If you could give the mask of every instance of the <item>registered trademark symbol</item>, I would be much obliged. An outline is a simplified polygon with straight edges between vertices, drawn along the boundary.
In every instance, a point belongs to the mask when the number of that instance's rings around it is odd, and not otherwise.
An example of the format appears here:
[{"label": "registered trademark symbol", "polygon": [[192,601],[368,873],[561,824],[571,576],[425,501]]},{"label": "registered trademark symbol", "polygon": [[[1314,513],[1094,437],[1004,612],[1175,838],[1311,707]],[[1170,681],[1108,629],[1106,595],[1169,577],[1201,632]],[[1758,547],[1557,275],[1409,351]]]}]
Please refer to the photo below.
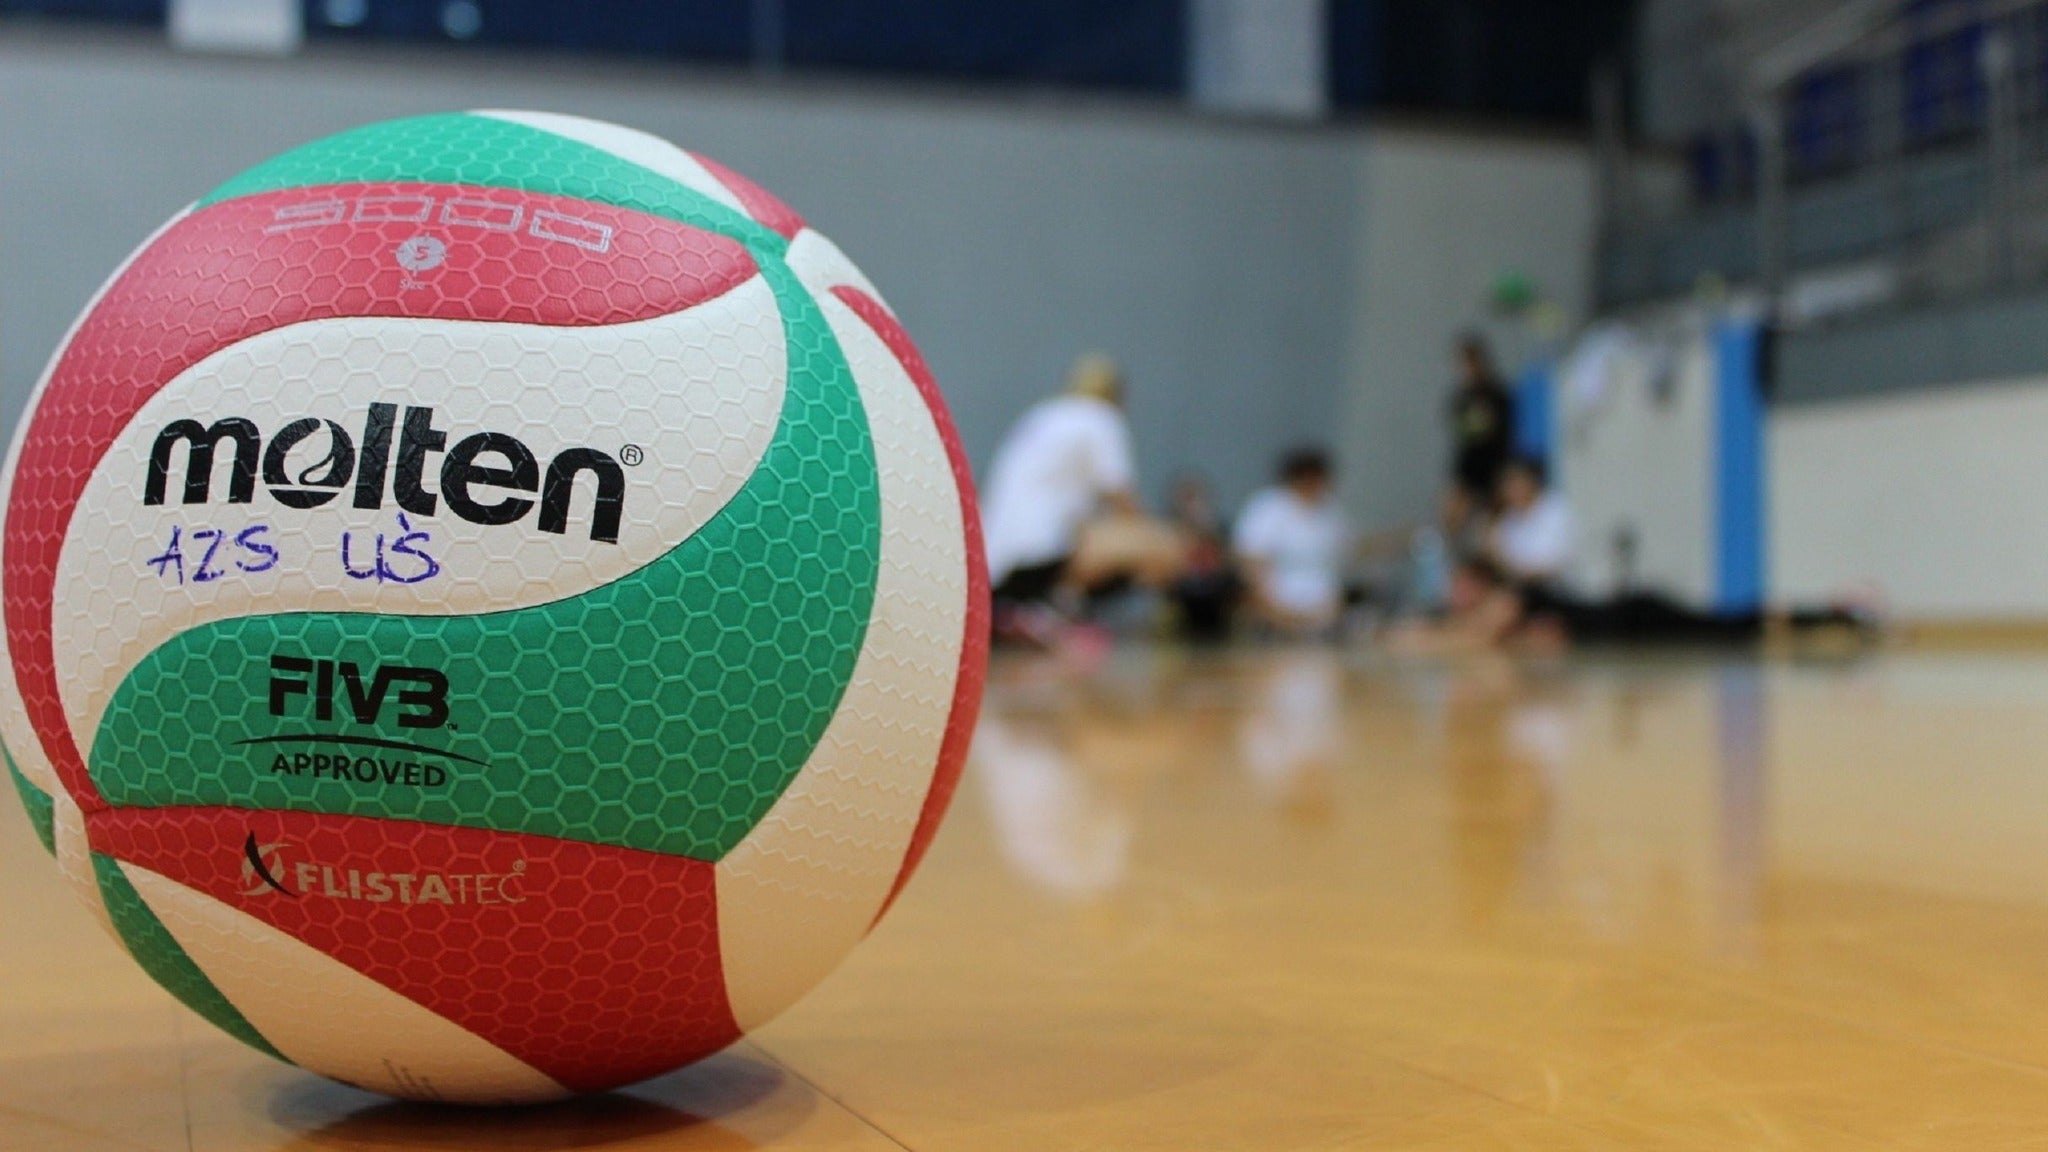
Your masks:
[{"label": "registered trademark symbol", "polygon": [[644,452],[640,446],[632,444],[627,444],[620,450],[620,459],[626,466],[636,466],[642,463],[644,459]]}]

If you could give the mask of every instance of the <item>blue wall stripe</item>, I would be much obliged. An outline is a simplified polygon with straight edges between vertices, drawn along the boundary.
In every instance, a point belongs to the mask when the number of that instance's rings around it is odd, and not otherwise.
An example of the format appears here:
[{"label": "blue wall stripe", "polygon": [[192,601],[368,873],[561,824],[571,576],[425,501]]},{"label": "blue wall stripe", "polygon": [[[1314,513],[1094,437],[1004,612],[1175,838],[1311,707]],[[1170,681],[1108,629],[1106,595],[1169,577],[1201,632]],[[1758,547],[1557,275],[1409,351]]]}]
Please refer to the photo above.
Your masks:
[{"label": "blue wall stripe", "polygon": [[1516,452],[1551,464],[1554,439],[1552,408],[1553,403],[1555,364],[1540,362],[1523,369],[1515,385],[1515,418],[1514,439]]},{"label": "blue wall stripe", "polygon": [[1766,563],[1765,540],[1764,409],[1758,369],[1762,331],[1754,321],[1728,321],[1718,326],[1713,336],[1717,375],[1713,472],[1715,551],[1714,607],[1728,613],[1760,610],[1764,604]]}]

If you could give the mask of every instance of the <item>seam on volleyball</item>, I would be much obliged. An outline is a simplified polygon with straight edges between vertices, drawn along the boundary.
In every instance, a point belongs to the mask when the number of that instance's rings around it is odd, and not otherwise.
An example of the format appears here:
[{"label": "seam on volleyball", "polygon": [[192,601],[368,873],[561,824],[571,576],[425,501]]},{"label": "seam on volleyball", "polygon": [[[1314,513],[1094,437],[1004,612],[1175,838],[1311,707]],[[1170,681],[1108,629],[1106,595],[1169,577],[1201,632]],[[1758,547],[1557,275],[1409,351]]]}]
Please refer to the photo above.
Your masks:
[{"label": "seam on volleyball", "polygon": [[[158,241],[197,209],[196,201],[179,210],[136,245],[90,296],[53,350],[19,414],[0,473],[0,571],[4,571],[7,525],[12,512],[15,469],[32,424],[32,417],[45,396],[59,365],[83,326],[138,259],[155,246]],[[56,773],[54,760],[29,714],[19,686],[19,674],[11,641],[4,595],[0,595],[0,672],[5,672],[0,690],[8,695],[6,710],[11,713],[18,708],[25,733],[46,764],[55,791],[64,792],[81,810],[102,804],[102,797],[72,795],[68,784]]]},{"label": "seam on volleyball", "polygon": [[807,227],[803,217],[793,208],[765,188],[744,175],[716,160],[698,153],[686,152],[689,156],[729,193],[740,202],[748,218],[787,241],[792,241]]},{"label": "seam on volleyball", "polygon": [[[566,1097],[572,1090],[553,1075],[509,1051],[505,1047],[442,1012],[341,958],[316,947],[289,930],[269,923],[199,888],[151,868],[104,853],[99,854],[115,863],[143,905],[162,925],[164,930],[185,952],[187,961],[211,982],[215,979],[190,953],[185,941],[181,940],[127,873],[133,871],[182,890],[197,898],[219,906],[236,917],[249,920],[261,928],[285,937],[315,952],[373,985],[383,994],[405,1002],[436,1018],[441,1025],[461,1033],[538,1079],[554,1083]],[[277,1058],[291,1064],[298,1064],[280,1049],[253,1024],[248,1023],[250,1030],[263,1037]]]},{"label": "seam on volleyball", "polygon": [[[216,358],[235,354],[240,346],[252,340],[289,332],[294,329],[357,320],[373,320],[438,327],[451,326],[480,326],[507,330],[528,329],[554,331],[565,329],[588,332],[659,322],[720,301],[759,278],[758,273],[727,292],[670,312],[639,319],[611,324],[571,325],[534,324],[520,321],[466,320],[444,320],[426,317],[366,315],[338,316],[296,321],[250,334],[216,350],[189,365],[166,382],[157,394],[167,390],[181,378]],[[321,614],[362,615],[395,615],[433,617],[446,614],[434,612],[335,610],[314,610]],[[478,617],[514,612],[573,599],[581,592],[536,602],[518,607],[463,615]],[[614,579],[625,579],[670,556],[674,550],[694,538],[694,534]],[[745,490],[744,482],[704,517],[707,524],[718,517]],[[9,491],[0,493],[0,500],[5,502],[11,494],[13,471],[10,466],[7,473]],[[106,457],[104,451],[88,473],[88,483]],[[274,613],[279,616],[306,614],[296,611]],[[71,521],[66,521],[64,535],[69,540]],[[29,410],[24,410],[22,425],[28,424]],[[784,390],[789,386],[785,367]],[[757,457],[753,466],[757,470],[761,462]],[[63,553],[61,549],[58,562],[61,567]],[[115,444],[111,443],[106,447],[110,452]],[[0,543],[4,543],[4,534],[0,534]],[[8,506],[0,501],[0,508]]]},{"label": "seam on volleyball", "polygon": [[[702,201],[706,210],[729,214],[737,219],[784,241],[785,246],[790,237],[784,236],[763,221],[755,218],[746,204],[746,198],[721,177],[715,161],[707,165],[703,156],[669,143],[697,163],[730,194],[740,201],[742,208],[736,209],[649,166],[601,146],[566,136],[551,129],[491,115],[492,110],[470,110],[461,114],[511,124],[598,152],[670,183]],[[755,249],[758,238],[729,232],[719,233]],[[752,229],[741,229],[737,232],[748,232]]]},{"label": "seam on volleyball", "polygon": [[[176,848],[166,851],[160,837],[145,837],[133,854],[101,853],[119,860],[123,867],[142,868],[227,910],[259,921],[265,929],[293,940],[479,1038],[496,1049],[561,1084],[578,1086],[580,1078],[542,1049],[518,1042],[487,1027],[473,1027],[467,1021],[478,1019],[493,1022],[488,1013],[481,1017],[462,1001],[443,1003],[408,992],[406,988],[429,988],[439,996],[438,986],[391,980],[388,968],[405,965],[405,953],[388,947],[360,949],[329,931],[336,923],[323,916],[294,916],[310,907],[293,900],[279,901],[237,893],[238,886],[219,873],[201,878],[176,865]],[[677,859],[672,856],[526,834],[505,839],[481,830],[469,830],[496,845],[513,838],[528,842],[529,850],[548,843],[585,851],[589,861],[602,861],[627,874],[654,866],[652,873],[680,878],[705,899],[684,902],[702,921],[694,927],[703,930],[693,938],[713,949],[713,958],[703,963],[715,970],[718,910],[712,900],[711,864],[698,859]],[[135,813],[106,813],[102,818],[111,829],[125,825],[127,830],[217,822],[231,830],[222,843],[225,848],[239,842],[239,808],[208,807],[183,809],[171,817],[137,821]],[[711,1024],[721,1040],[695,1054],[700,1057],[736,1038],[729,1006],[717,985],[705,983],[696,986],[705,994],[721,997],[716,1003],[704,1002],[705,1015],[693,1025]],[[348,827],[331,829],[333,835],[348,836],[349,830],[374,825],[403,833],[411,823],[366,817],[337,817]],[[386,971],[381,975],[352,960],[368,954]],[[628,959],[633,953],[620,950],[616,938],[606,951],[615,960]],[[325,818],[292,813],[297,822],[318,826]],[[583,1081],[579,1085],[585,1089],[608,1087],[619,1081]],[[630,1079],[638,1079],[672,1066],[650,1066]],[[658,895],[667,889],[642,887],[639,893]],[[609,921],[589,918],[583,923],[600,928]],[[695,975],[700,979],[707,973],[699,969]],[[361,904],[341,907],[361,910]],[[317,829],[308,834],[319,838]],[[659,909],[662,901],[649,906]]]},{"label": "seam on volleyball", "polygon": [[[925,401],[925,410],[947,456],[965,538],[966,582],[960,653],[953,681],[953,700],[942,727],[940,755],[895,880],[870,926],[870,930],[893,905],[928,850],[964,772],[967,744],[980,708],[988,655],[988,585],[978,507],[963,446],[929,367],[896,317],[878,297],[855,284],[838,284],[830,291],[888,346]],[[948,748],[958,725],[960,746]],[[949,772],[948,751],[953,753]]]},{"label": "seam on volleyball", "polygon": [[[822,310],[822,304],[787,264],[779,260],[762,261],[760,253],[755,252],[758,274],[770,280],[770,288],[774,287],[771,270],[785,278],[789,290],[802,293],[812,302],[812,307]],[[871,446],[874,440],[871,424],[871,418],[860,396],[857,383],[849,377],[846,384],[850,390],[851,409],[866,430],[864,434]],[[746,838],[743,833],[722,850],[714,854],[708,853],[701,854],[684,851],[656,851],[656,855],[678,856],[713,864]],[[867,633],[873,622],[865,617],[870,614],[861,614],[856,636],[849,638],[856,667],[859,657],[867,648]],[[800,760],[797,770],[791,772],[782,789],[777,794],[777,800],[796,779],[802,766],[825,740],[829,738],[830,722],[820,734],[820,739]],[[316,815],[325,814],[375,819],[382,818],[370,813],[348,812],[325,812],[314,808],[291,806],[282,809]],[[210,621],[209,624],[230,623],[235,620],[244,620],[275,617],[279,619],[313,614],[315,613],[291,613],[255,614],[225,618],[219,621]],[[876,547],[875,567],[866,573],[864,586],[869,596],[873,595],[879,574],[881,559],[880,548]],[[850,372],[850,365],[846,365],[845,353],[838,345],[837,339],[830,330],[829,324],[824,324],[819,335],[831,343],[833,353]],[[529,605],[514,609],[508,609],[501,613],[485,613],[463,614],[463,618],[478,619],[499,615],[506,615],[522,611],[534,611],[545,607],[545,605]],[[405,822],[476,828],[484,826],[464,821],[410,819]],[[795,390],[789,387],[790,376],[785,375],[785,389],[782,405],[778,410],[779,423],[787,414]],[[835,714],[851,681],[850,676],[847,682],[840,684],[831,706],[826,712],[827,716]],[[383,614],[375,612],[360,612],[332,610],[316,613],[325,616],[349,616],[372,617]],[[677,550],[688,545],[690,541],[684,539],[636,572],[672,555]],[[778,291],[777,298],[780,322],[786,331],[791,315],[782,304],[781,295]],[[758,462],[748,482],[733,496],[735,500],[753,484],[752,476],[758,476],[761,467]],[[880,462],[878,458],[873,461],[874,469],[873,478],[879,498]],[[582,838],[554,836],[555,839],[571,840],[580,843],[595,843],[599,842]],[[152,808],[160,806],[131,803],[123,803],[122,808]],[[516,829],[517,834],[549,836],[550,833]],[[763,812],[763,817],[774,808],[776,800],[770,799]],[[504,323],[483,321],[449,321],[443,323]],[[548,603],[559,603],[576,597],[565,597]],[[875,544],[879,545],[879,523],[878,519]],[[79,749],[80,762],[85,762],[84,751]],[[90,779],[90,765],[86,764],[86,772]],[[96,807],[104,808],[109,806],[103,802]],[[237,810],[272,810],[251,808]],[[159,645],[153,652],[161,649],[165,645]],[[775,447],[771,439],[770,452]],[[309,321],[303,323],[313,323],[326,321]],[[823,320],[822,311],[819,320]]]},{"label": "seam on volleyball", "polygon": [[[580,196],[573,196],[510,184],[499,185],[411,178],[385,180],[333,181],[264,189],[223,199],[196,202],[151,236],[150,240],[130,258],[130,263],[178,223],[203,217],[216,209],[259,197],[287,193],[333,193],[339,198],[353,198],[366,190],[398,185],[417,185],[479,194],[514,193],[522,196],[580,203],[654,222],[665,229],[681,228],[703,233],[736,245],[746,253],[755,266],[755,276],[759,275],[763,256],[749,236],[731,234],[702,224],[620,203]],[[518,323],[538,327],[594,328],[608,325],[582,323],[572,320],[559,322],[474,320],[475,323]],[[105,292],[115,284],[128,267],[125,263],[74,322],[73,334],[91,315]],[[674,311],[683,311],[719,300],[754,277],[746,277],[719,294],[694,301]],[[434,218],[419,221],[422,230],[459,227]],[[346,227],[354,221],[344,220],[304,227]],[[53,356],[47,371],[54,371],[59,357]],[[654,319],[675,312],[667,312],[639,318]],[[70,342],[68,335],[65,344],[59,346],[59,356]],[[679,188],[701,195],[678,183]],[[780,254],[771,254],[771,258],[780,260]],[[244,338],[263,334],[255,331]],[[649,170],[650,175],[666,179]]]},{"label": "seam on volleyball", "polygon": [[[65,357],[73,350],[77,335],[97,312],[108,294],[129,275],[137,261],[159,245],[166,235],[182,224],[188,223],[198,214],[224,201],[203,201],[197,207],[189,207],[165,223],[131,254],[100,288],[87,308],[80,312],[65,340],[54,353],[36,390],[17,427],[15,449],[8,469],[9,483],[5,492],[4,515],[11,520],[14,505],[12,478],[21,458],[22,446],[27,443],[48,390]],[[743,240],[703,226],[695,222],[660,213],[642,212],[629,206],[605,204],[611,210],[663,222],[666,226],[692,229],[711,235],[719,235],[725,242],[736,244],[754,264],[756,276],[761,273],[758,253]],[[63,783],[62,773],[56,771],[56,765],[67,758],[53,754],[32,720],[27,725],[36,738],[44,759],[50,763],[52,772]],[[14,677],[17,696],[23,678],[20,673],[19,658],[11,642],[8,649],[8,667]],[[103,799],[95,791],[91,794],[73,797],[85,808],[98,807]],[[76,507],[66,511],[63,524],[55,529],[63,536],[69,536]],[[537,189],[522,189],[530,195],[560,199],[565,197]],[[42,622],[43,629],[52,634],[56,631],[53,618]],[[80,772],[83,787],[92,788],[88,773]],[[249,339],[276,328],[243,334],[243,339]],[[720,298],[715,296],[688,306],[694,307]],[[22,701],[24,714],[31,713],[24,695]],[[12,629],[12,623],[0,620],[0,624]],[[47,594],[54,608],[54,593]],[[450,186],[473,187],[458,182]],[[564,325],[536,325],[543,327],[564,327]],[[90,468],[97,468],[99,460],[95,459]],[[26,630],[34,633],[35,629],[32,623]],[[739,282],[744,283],[753,278],[747,277]],[[54,666],[55,658],[53,652],[51,659]],[[0,519],[0,526],[8,521]],[[317,188],[326,185],[310,185]]]},{"label": "seam on volleyball", "polygon": [[[746,214],[744,206],[736,196],[704,166],[699,157],[661,137],[624,125],[565,114],[528,109],[500,108],[472,108],[465,114],[492,120],[505,121],[570,139],[599,149],[705,194],[727,207]],[[675,155],[666,158],[670,163],[680,160],[696,178],[710,184],[717,192],[704,190],[690,179],[674,174],[655,163],[619,149],[619,144],[637,142],[651,150],[665,150]],[[579,128],[588,135],[578,135]],[[615,134],[626,139],[614,139]]]},{"label": "seam on volleyball", "polygon": [[[804,905],[843,924],[830,953],[852,946],[884,905],[916,827],[940,747],[958,665],[956,627],[920,627],[920,608],[946,600],[913,581],[920,594],[890,591],[889,602],[910,612],[879,612],[862,657],[865,722],[823,742],[807,766],[811,785],[797,806],[787,794],[721,865],[721,899],[735,899],[744,909],[737,932],[726,940],[745,965],[763,943],[761,909],[783,906],[785,915]],[[884,511],[915,517],[889,535],[906,547],[904,576],[920,568],[911,557],[929,549],[941,554],[962,550],[962,539],[935,524],[959,507],[948,456],[914,380],[908,380],[880,333],[847,308],[815,261],[805,261],[806,284],[827,309],[845,344],[873,345],[861,362],[887,374],[890,403],[870,407],[870,420],[896,443],[928,444],[943,483],[925,481],[900,458],[883,466],[884,477],[902,489]],[[795,987],[777,979],[766,982],[742,978],[746,1015],[762,1020],[761,1009]],[[947,653],[929,661],[910,654],[909,648],[927,645]],[[916,687],[896,682],[892,669],[916,673]],[[918,721],[907,721],[889,706],[906,701]],[[863,392],[881,380],[863,376]],[[964,577],[964,556],[954,560]]]},{"label": "seam on volleyball", "polygon": [[[247,341],[288,331],[297,327],[329,323],[337,320],[368,319],[440,325],[487,325],[495,328],[593,331],[651,322],[675,316],[716,303],[766,275],[765,261],[773,261],[781,272],[788,274],[794,287],[813,297],[813,303],[819,303],[807,285],[803,284],[780,252],[764,253],[745,238],[719,233],[726,238],[740,243],[755,263],[755,274],[737,282],[724,291],[674,310],[632,320],[603,324],[552,323],[524,321],[453,319],[373,314],[350,314],[295,321],[247,333],[233,342],[216,349],[181,369],[161,385],[153,396],[168,388],[179,379],[210,360],[230,354]],[[190,205],[156,230],[143,244],[139,245],[100,287],[86,306],[73,321],[71,328],[50,358],[17,423],[6,460],[5,484],[0,487],[0,526],[4,526],[4,516],[11,513],[14,467],[33,422],[33,418],[60,363],[79,330],[90,318],[107,293],[117,284],[133,263],[176,225],[195,213],[219,204],[276,191],[269,189],[220,200],[203,200]],[[609,208],[688,227],[699,227],[692,223],[626,206],[600,201],[592,201]],[[669,179],[657,172],[605,150],[548,132],[569,143],[605,153],[624,163],[630,163],[657,178]],[[512,185],[464,185],[449,186],[529,192],[536,195],[554,195]],[[359,188],[365,184],[311,184],[292,187],[305,190]],[[673,552],[673,547],[617,578],[624,579],[667,557]],[[744,488],[744,483],[705,518],[707,523],[725,510]],[[575,597],[565,596],[549,601],[540,601],[518,608],[501,610],[508,612],[560,602]],[[104,450],[87,471],[88,480],[105,456]],[[62,531],[68,540],[72,521],[68,516]],[[533,131],[545,131],[511,121],[500,121]],[[440,614],[427,612],[417,613],[398,612],[399,615],[435,616]],[[375,615],[384,613],[367,613],[335,610],[341,614]],[[789,388],[789,375],[785,366],[784,389]],[[0,528],[0,548],[4,548],[5,532]],[[10,649],[7,664],[11,675],[13,662]],[[694,195],[703,196],[683,185],[677,185]],[[389,181],[376,183],[428,182],[424,181]],[[705,198],[708,203],[723,208],[714,201]],[[864,403],[861,407],[864,421],[866,416]],[[5,644],[5,636],[0,634],[0,644]],[[0,632],[4,632],[4,621],[0,621]],[[75,516],[77,510],[75,504],[70,515]],[[111,441],[105,448],[110,451],[113,446]],[[688,541],[677,541],[676,548]],[[299,613],[276,613],[281,616]],[[780,316],[786,325],[788,317]],[[61,548],[58,563],[62,562]],[[476,613],[481,616],[495,613]],[[877,468],[883,464],[877,459]]]},{"label": "seam on volleyball", "polygon": [[[303,329],[367,319],[437,329],[455,327],[558,332],[570,327],[580,334],[660,323],[713,304],[762,279],[758,271],[726,292],[674,311],[646,318],[609,324],[570,326],[482,320],[439,320],[425,317],[343,316],[296,321],[246,336],[197,360],[165,382],[152,397],[159,396],[215,360],[236,355],[239,348],[250,341]],[[356,608],[322,608],[228,612],[193,623],[192,628],[257,618],[287,619],[320,616],[396,616],[432,619],[464,618],[480,619],[542,609],[578,598],[602,584],[589,588],[493,610],[456,613],[443,610],[409,610],[402,604],[373,610]],[[611,576],[606,585],[630,580],[670,558],[725,512],[746,491],[748,480],[742,480],[715,506],[704,512],[696,529],[633,567]],[[66,522],[53,576],[62,572],[72,544],[71,528],[81,505],[74,505]],[[113,682],[115,689],[164,645],[160,644],[141,655]],[[96,729],[91,740],[81,742],[76,731],[72,737],[91,777],[91,756],[88,748],[99,741]],[[760,468],[774,442],[772,434],[764,440],[747,473],[748,479]],[[61,592],[53,578],[51,635],[55,646],[57,608]],[[110,442],[87,475],[87,488],[117,442]],[[785,393],[790,386],[786,362],[781,383]],[[106,709],[102,707],[99,723],[104,723]],[[59,704],[66,702],[60,686]]]},{"label": "seam on volleyball", "polygon": [[[605,149],[529,124],[495,117],[476,110],[437,115],[487,121],[554,140],[565,146],[582,149],[619,164],[629,166],[699,201],[694,207],[715,223],[708,224],[630,206],[617,200],[586,196],[569,197],[630,211],[636,211],[704,229],[743,244],[751,250],[765,244],[779,251],[787,246],[788,240],[742,211],[738,211],[647,166]],[[318,186],[333,182],[292,183],[263,185],[225,195],[222,191],[295,155],[333,140],[333,136],[302,146],[244,172],[211,191],[194,205],[199,209],[269,192]],[[524,191],[547,195],[563,195],[516,182],[477,184],[470,181],[448,181],[483,188]],[[352,130],[363,131],[405,121],[389,121]],[[410,120],[429,120],[435,116],[420,116]]]},{"label": "seam on volleyball", "polygon": [[95,818],[142,810],[167,818],[186,814],[287,812],[297,816],[317,819],[321,818],[402,826],[446,827],[518,837],[591,846],[605,851],[664,860],[685,860],[711,865],[717,861],[699,856],[640,848],[625,844],[593,841],[544,833],[510,830],[505,831],[403,817],[353,813],[328,813],[227,804],[169,804],[165,805],[107,807],[83,814],[87,846],[90,851],[128,865],[145,867],[127,859],[116,846],[110,846],[97,837]]}]

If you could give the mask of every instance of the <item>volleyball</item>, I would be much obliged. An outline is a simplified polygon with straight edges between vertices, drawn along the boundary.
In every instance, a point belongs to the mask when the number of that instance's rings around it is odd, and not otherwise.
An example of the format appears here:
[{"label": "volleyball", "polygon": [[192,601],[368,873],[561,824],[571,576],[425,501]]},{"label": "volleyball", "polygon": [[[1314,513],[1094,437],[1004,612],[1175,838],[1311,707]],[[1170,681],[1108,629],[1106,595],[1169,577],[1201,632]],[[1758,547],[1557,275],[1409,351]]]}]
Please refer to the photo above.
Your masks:
[{"label": "volleyball", "polygon": [[879,292],[839,250],[775,197],[721,165],[635,130],[563,115],[488,110],[379,123],[302,146],[237,176],[166,223],[105,283],[52,358],[16,434],[4,475],[0,726],[14,783],[64,874],[142,967],[186,1005],[247,1044],[317,1073],[394,1096],[485,1103],[539,1100],[631,1083],[709,1055],[773,1017],[821,980],[874,925],[918,865],[956,785],[980,700],[989,631],[986,573],[966,459],[930,372]]}]

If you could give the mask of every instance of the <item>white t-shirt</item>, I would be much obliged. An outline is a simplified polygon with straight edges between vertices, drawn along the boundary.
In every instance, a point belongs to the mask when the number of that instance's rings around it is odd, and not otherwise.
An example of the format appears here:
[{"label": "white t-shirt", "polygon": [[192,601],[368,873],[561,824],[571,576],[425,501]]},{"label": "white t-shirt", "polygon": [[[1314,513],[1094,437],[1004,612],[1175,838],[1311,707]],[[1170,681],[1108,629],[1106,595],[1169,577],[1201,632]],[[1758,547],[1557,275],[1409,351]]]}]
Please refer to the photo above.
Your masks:
[{"label": "white t-shirt", "polygon": [[1572,558],[1574,526],[1569,506],[1562,495],[1552,492],[1539,497],[1528,509],[1503,514],[1493,531],[1493,549],[1499,559],[1515,577],[1549,579],[1563,576]]},{"label": "white t-shirt", "polygon": [[1105,494],[1133,486],[1132,450],[1125,415],[1114,405],[1092,397],[1060,396],[1035,405],[1017,422],[995,454],[981,503],[991,582],[1000,583],[1012,570],[1053,562],[1073,554],[1080,529]]},{"label": "white t-shirt", "polygon": [[1259,492],[1248,501],[1235,526],[1233,544],[1236,553],[1261,563],[1266,571],[1268,594],[1276,605],[1288,611],[1308,615],[1332,612],[1341,605],[1343,572],[1351,545],[1350,527],[1336,500],[1328,497],[1317,503],[1306,502],[1290,489],[1277,487]]}]

